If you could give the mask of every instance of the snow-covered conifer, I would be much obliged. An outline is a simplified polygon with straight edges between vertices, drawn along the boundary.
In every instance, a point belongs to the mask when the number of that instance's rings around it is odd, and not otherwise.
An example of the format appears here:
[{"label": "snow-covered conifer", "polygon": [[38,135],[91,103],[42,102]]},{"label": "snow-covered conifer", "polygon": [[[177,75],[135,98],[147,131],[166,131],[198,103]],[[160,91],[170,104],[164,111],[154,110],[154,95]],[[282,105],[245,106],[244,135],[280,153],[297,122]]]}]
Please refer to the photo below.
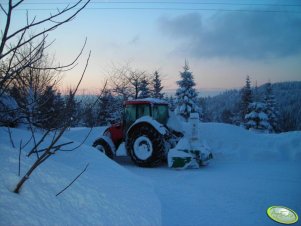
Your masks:
[{"label": "snow-covered conifer", "polygon": [[249,105],[249,113],[245,115],[245,127],[248,129],[253,129],[259,131],[265,132],[269,132],[271,130],[271,126],[268,120],[268,116],[266,113],[267,107],[265,103],[259,102],[254,102]]},{"label": "snow-covered conifer", "polygon": [[121,116],[122,106],[122,97],[114,96],[113,97],[112,92],[110,89],[106,89],[103,93],[99,100],[98,110],[96,114],[97,114],[97,118],[96,123],[99,125],[108,125],[113,124],[119,121]]},{"label": "snow-covered conifer", "polygon": [[64,120],[65,114],[64,116],[63,112],[65,108],[65,103],[63,98],[62,98],[60,93],[55,90],[52,86],[47,86],[44,92],[38,100],[37,102],[38,106],[37,113],[38,111],[37,117],[37,121],[35,125],[38,127],[49,129],[52,128],[57,128],[61,127]]},{"label": "snow-covered conifer", "polygon": [[186,119],[188,119],[191,112],[199,112],[200,110],[196,103],[197,103],[197,95],[198,95],[194,87],[195,87],[196,84],[195,84],[193,76],[189,69],[187,62],[185,62],[185,64],[183,68],[185,70],[182,72],[180,72],[181,80],[177,81],[177,83],[179,87],[176,92],[176,98],[177,98],[176,102],[177,106],[175,110],[176,113],[180,115]]},{"label": "snow-covered conifer", "polygon": [[264,98],[266,106],[267,107],[266,112],[268,117],[268,121],[271,126],[271,128],[270,132],[275,132],[279,130],[278,125],[278,117],[279,113],[276,106],[275,96],[274,96],[271,84],[269,81],[266,85],[265,94],[265,98]]},{"label": "snow-covered conifer", "polygon": [[65,99],[65,104],[66,108],[64,117],[66,122],[69,123],[71,127],[74,127],[78,125],[80,118],[79,113],[80,109],[80,105],[78,101],[77,102],[74,96],[72,96],[72,91],[70,88],[69,93],[69,94]]},{"label": "snow-covered conifer", "polygon": [[246,82],[246,83],[244,87],[242,88],[241,93],[240,113],[241,117],[241,123],[244,124],[246,123],[246,119],[245,116],[250,113],[249,108],[250,110],[249,106],[252,102],[253,98],[252,97],[252,93],[250,81],[250,77],[248,76],[247,75]]},{"label": "snow-covered conifer", "polygon": [[172,96],[168,97],[166,100],[169,104],[169,109],[172,111],[174,111],[176,108],[175,98]]}]

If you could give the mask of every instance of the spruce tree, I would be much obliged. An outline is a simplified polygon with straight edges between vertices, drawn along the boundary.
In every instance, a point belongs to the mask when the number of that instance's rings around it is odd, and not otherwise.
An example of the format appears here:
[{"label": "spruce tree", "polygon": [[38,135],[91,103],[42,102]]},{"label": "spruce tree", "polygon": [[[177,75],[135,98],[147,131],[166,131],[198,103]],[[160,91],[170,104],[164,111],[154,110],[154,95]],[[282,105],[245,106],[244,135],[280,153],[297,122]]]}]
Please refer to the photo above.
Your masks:
[{"label": "spruce tree", "polygon": [[183,68],[185,70],[182,72],[180,72],[181,80],[177,81],[177,83],[179,87],[176,92],[176,96],[177,100],[176,99],[177,106],[175,110],[175,112],[179,115],[180,115],[187,120],[189,117],[191,112],[199,112],[199,108],[196,103],[197,103],[197,93],[194,87],[195,87],[196,84],[195,84],[193,76],[189,69],[187,62],[185,62],[185,64]]},{"label": "spruce tree", "polygon": [[252,129],[263,132],[268,132],[271,130],[271,126],[268,120],[268,115],[266,114],[267,108],[266,104],[261,102],[254,102],[249,105],[249,112],[251,113],[246,114],[245,117],[246,122],[245,123],[245,127],[248,129]]},{"label": "spruce tree", "polygon": [[60,93],[55,90],[52,86],[47,86],[44,92],[41,97],[38,101],[38,121],[37,126],[39,127],[48,129],[53,128],[57,128],[62,127],[64,122],[65,123],[64,119],[65,115],[63,115],[63,114],[65,107],[65,103]]},{"label": "spruce tree", "polygon": [[[123,98],[120,96],[113,96],[112,94],[112,90],[108,89],[107,89],[102,93],[104,94],[100,97],[96,115],[97,119],[96,121],[97,125],[101,125],[101,126],[114,124],[120,121],[121,116],[123,108]],[[91,112],[87,111],[89,114],[93,114]]]},{"label": "spruce tree", "polygon": [[266,85],[265,90],[265,98],[264,98],[266,106],[267,106],[266,112],[268,116],[268,121],[271,126],[271,128],[270,132],[274,132],[279,131],[278,124],[278,117],[279,113],[276,106],[275,96],[274,96],[271,83],[269,81]]},{"label": "spruce tree", "polygon": [[155,71],[154,73],[154,77],[152,83],[153,87],[152,92],[152,97],[160,99],[163,99],[164,95],[162,92],[161,94],[161,92],[163,88],[162,84],[161,86],[161,81],[160,76],[158,72],[159,71]]},{"label": "spruce tree", "polygon": [[69,93],[69,94],[65,99],[65,104],[66,108],[68,105],[68,109],[66,109],[64,117],[67,124],[68,122],[72,128],[78,125],[80,118],[79,113],[80,109],[80,105],[78,101],[77,102],[74,96],[72,96],[72,91],[70,88]]},{"label": "spruce tree", "polygon": [[165,100],[169,103],[169,108],[171,111],[175,111],[176,108],[175,99],[173,96],[171,96]]},{"label": "spruce tree", "polygon": [[240,113],[241,117],[241,124],[245,124],[246,122],[245,116],[250,113],[249,106],[252,102],[252,93],[250,81],[250,77],[248,76],[247,75],[245,86],[242,88],[241,93]]},{"label": "spruce tree", "polygon": [[149,83],[150,84],[148,80],[145,78],[144,77],[141,81],[140,86],[139,84],[139,89],[140,91],[138,97],[140,99],[144,98],[148,98],[152,95],[151,94],[149,87]]}]

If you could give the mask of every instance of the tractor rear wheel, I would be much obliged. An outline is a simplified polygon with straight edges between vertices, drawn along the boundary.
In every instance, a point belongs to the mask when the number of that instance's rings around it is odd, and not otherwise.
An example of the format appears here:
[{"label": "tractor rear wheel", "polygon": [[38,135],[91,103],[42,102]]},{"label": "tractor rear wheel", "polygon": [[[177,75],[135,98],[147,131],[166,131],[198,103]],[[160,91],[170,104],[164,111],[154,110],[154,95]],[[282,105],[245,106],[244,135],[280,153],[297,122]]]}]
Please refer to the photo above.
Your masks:
[{"label": "tractor rear wheel", "polygon": [[106,155],[110,158],[113,159],[114,154],[113,153],[112,149],[106,140],[102,138],[97,139],[93,144],[93,148],[94,147],[105,154]]},{"label": "tractor rear wheel", "polygon": [[164,148],[165,150],[165,144],[163,136],[157,131],[154,127],[147,123],[141,123],[136,125],[132,128],[127,136],[126,141],[126,146],[128,153],[135,164],[141,167],[153,167],[161,163],[161,162],[164,157],[165,153]]}]

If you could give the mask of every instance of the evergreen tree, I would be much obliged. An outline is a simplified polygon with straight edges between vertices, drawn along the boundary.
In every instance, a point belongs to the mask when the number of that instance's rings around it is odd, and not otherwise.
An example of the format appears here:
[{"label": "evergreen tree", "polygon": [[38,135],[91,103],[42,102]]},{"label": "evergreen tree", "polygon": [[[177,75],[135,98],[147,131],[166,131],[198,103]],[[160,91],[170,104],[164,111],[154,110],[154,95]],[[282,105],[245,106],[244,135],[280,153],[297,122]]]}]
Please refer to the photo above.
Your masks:
[{"label": "evergreen tree", "polygon": [[10,95],[14,98],[16,102],[18,107],[15,109],[18,109],[19,120],[21,123],[30,124],[36,125],[38,120],[38,100],[40,99],[40,95],[34,88],[34,87],[33,83],[29,83],[27,86],[19,87],[18,88],[15,84],[10,91]]},{"label": "evergreen tree", "polygon": [[267,107],[267,108],[266,112],[268,116],[268,121],[271,126],[271,128],[270,132],[274,132],[279,131],[278,122],[278,117],[279,113],[276,107],[276,103],[274,94],[273,93],[272,87],[270,82],[269,81],[266,85],[265,94],[265,103]]},{"label": "evergreen tree", "polygon": [[157,70],[156,72],[155,70],[154,74],[154,78],[152,82],[153,88],[152,93],[152,97],[160,99],[163,99],[164,95],[162,92],[161,94],[161,92],[163,88],[162,84],[161,86],[161,81],[160,76]]},{"label": "evergreen tree", "polygon": [[232,110],[226,109],[224,109],[221,115],[221,121],[225,123],[232,124],[233,122],[234,114],[230,111]]},{"label": "evergreen tree", "polygon": [[268,132],[271,130],[271,126],[268,120],[268,115],[266,114],[267,108],[266,104],[261,102],[254,102],[249,105],[249,112],[251,113],[246,114],[245,119],[246,120],[245,127],[248,129],[254,129],[259,131]]},{"label": "evergreen tree", "polygon": [[175,98],[172,96],[168,97],[166,100],[169,104],[169,108],[171,111],[175,111],[176,107]]},{"label": "evergreen tree", "polygon": [[191,112],[199,112],[200,110],[196,103],[197,103],[197,93],[194,87],[196,85],[192,74],[189,70],[189,68],[186,62],[183,68],[185,70],[182,72],[180,72],[181,80],[177,81],[177,83],[179,87],[176,92],[177,104],[177,108],[176,106],[175,112],[183,117],[187,120],[188,119]]},{"label": "evergreen tree", "polygon": [[64,117],[65,117],[63,113],[65,108],[65,103],[63,98],[62,98],[60,93],[55,91],[52,86],[48,86],[45,90],[45,91],[39,99],[38,102],[38,121],[36,125],[37,126],[39,127],[48,129],[53,128],[59,128],[63,126],[64,121]]},{"label": "evergreen tree", "polygon": [[78,125],[80,119],[79,116],[80,107],[80,103],[76,101],[74,95],[72,98],[72,91],[70,88],[69,93],[69,94],[65,99],[65,106],[69,108],[67,109],[66,109],[64,117],[65,119],[64,121],[70,124],[71,127],[74,127]]},{"label": "evergreen tree", "polygon": [[250,113],[249,108],[249,106],[252,102],[252,92],[250,82],[250,78],[251,77],[247,76],[246,81],[246,83],[244,87],[242,88],[241,93],[240,113],[241,117],[241,123],[243,124],[247,123],[246,122],[245,116]]},{"label": "evergreen tree", "polygon": [[104,91],[99,103],[99,111],[97,117],[98,118],[97,123],[99,125],[106,125],[116,123],[120,118],[120,107],[122,100],[122,99],[113,96],[111,90],[108,90],[108,89]]},{"label": "evergreen tree", "polygon": [[148,80],[145,78],[144,77],[141,81],[140,86],[139,84],[139,89],[140,91],[138,97],[138,98],[142,99],[140,98],[148,98],[152,95],[151,94],[149,87],[149,83],[150,84]]},{"label": "evergreen tree", "polygon": [[206,99],[204,97],[200,97],[199,99],[198,97],[198,103],[197,101],[198,106],[199,112],[198,111],[201,120],[204,122],[209,122],[210,120],[210,114],[208,112],[207,108]]},{"label": "evergreen tree", "polygon": [[85,104],[85,106],[83,108],[83,112],[82,121],[84,126],[92,128],[90,127],[92,127],[96,126],[97,122],[96,124],[96,117],[94,109],[92,108],[90,104]]},{"label": "evergreen tree", "polygon": [[176,107],[175,100],[175,99],[172,95],[168,97],[167,96],[165,97],[164,98],[165,101],[169,103],[169,110],[174,111]]},{"label": "evergreen tree", "polygon": [[96,96],[85,96],[81,98],[80,107],[81,111],[81,115],[79,124],[86,127],[92,127],[97,126],[97,118],[99,110],[99,105],[97,104],[96,103],[98,97]]}]

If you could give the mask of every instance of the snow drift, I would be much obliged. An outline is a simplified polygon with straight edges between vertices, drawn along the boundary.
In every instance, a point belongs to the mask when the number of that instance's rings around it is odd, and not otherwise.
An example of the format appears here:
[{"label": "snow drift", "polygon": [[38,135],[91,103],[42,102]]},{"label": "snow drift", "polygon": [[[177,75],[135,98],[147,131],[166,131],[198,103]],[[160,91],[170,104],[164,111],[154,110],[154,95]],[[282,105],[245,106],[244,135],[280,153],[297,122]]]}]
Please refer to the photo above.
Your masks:
[{"label": "snow drift", "polygon": [[258,160],[260,161],[283,160],[301,160],[301,132],[297,131],[277,134],[270,134],[260,133],[253,131],[248,131],[243,128],[227,124],[219,123],[200,123],[200,139],[212,149],[215,159],[222,159],[234,161]]},{"label": "snow drift", "polygon": [[[30,132],[20,129],[12,129],[15,144],[16,148],[12,148],[6,128],[0,128],[0,181],[0,225],[159,225],[239,225],[262,225],[274,225],[267,217],[265,211],[271,205],[279,204],[288,206],[300,213],[300,186],[301,135],[300,131],[279,134],[261,134],[231,125],[216,123],[201,123],[199,131],[201,142],[211,148],[214,158],[209,166],[196,170],[175,171],[164,166],[153,169],[143,169],[128,163],[124,167],[109,159],[91,146],[94,140],[104,131],[105,127],[93,129],[84,145],[72,152],[58,152],[39,167],[35,171],[22,189],[20,194],[16,194],[12,191],[18,180],[18,148],[20,140],[27,141],[30,137]],[[71,128],[60,142],[75,141],[74,147],[81,142],[89,132],[89,128]],[[21,176],[29,168],[35,157],[27,158],[25,152],[31,148],[27,147],[21,156]],[[71,182],[83,169],[89,163],[88,169],[72,186],[59,196],[54,196]]]},{"label": "snow drift", "polygon": [[[161,225],[161,209],[159,200],[153,191],[152,185],[144,182],[139,178],[114,162],[92,147],[85,145],[72,152],[59,152],[46,161],[36,169],[29,179],[22,188],[20,194],[15,194],[12,191],[20,178],[17,176],[18,168],[18,149],[12,148],[5,128],[0,128],[0,143],[1,147],[0,154],[0,163],[1,167],[0,174],[0,225]],[[21,139],[25,142],[30,138],[30,134],[26,130],[14,129],[12,131],[15,145],[18,146]],[[34,160],[34,156],[27,158],[25,152],[22,152],[21,161],[21,175],[24,174]],[[87,163],[90,163],[87,171],[69,188],[63,193],[56,197],[55,195],[71,182],[84,168]],[[73,133],[73,140],[83,140],[84,135],[83,131],[77,135]],[[61,142],[70,141],[63,138]],[[95,134],[101,132],[96,130]]]}]

